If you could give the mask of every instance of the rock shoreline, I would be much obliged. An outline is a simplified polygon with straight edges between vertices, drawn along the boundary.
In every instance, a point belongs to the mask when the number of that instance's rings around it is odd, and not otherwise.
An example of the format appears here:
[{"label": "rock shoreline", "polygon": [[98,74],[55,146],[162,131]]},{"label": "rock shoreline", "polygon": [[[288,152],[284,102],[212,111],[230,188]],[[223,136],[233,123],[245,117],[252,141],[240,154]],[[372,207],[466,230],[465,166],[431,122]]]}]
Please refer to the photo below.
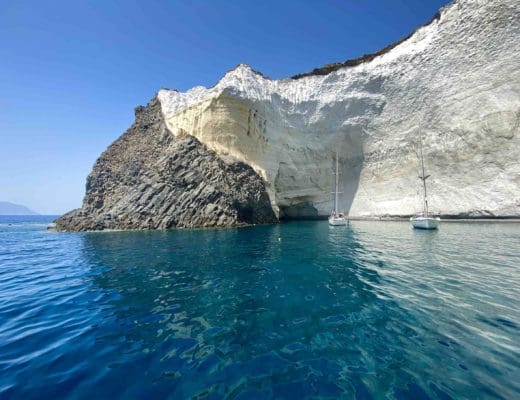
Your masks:
[{"label": "rock shoreline", "polygon": [[82,208],[74,210],[62,216],[55,221],[57,231],[134,230],[208,227],[225,227],[272,223],[278,222],[272,207],[262,179],[248,164],[232,159],[223,159],[192,136],[186,135],[175,137],[165,126],[159,101],[155,98],[145,107],[139,107],[135,109],[136,122],[100,156],[87,180],[85,197]]},{"label": "rock shoreline", "polygon": [[322,219],[330,213],[335,153],[339,159],[340,208],[353,219],[381,220],[406,219],[415,211],[422,209],[419,142],[427,174],[430,209],[445,220],[505,220],[520,217],[520,57],[520,2],[512,0],[488,1],[453,0],[430,22],[403,40],[376,53],[343,63],[335,63],[291,79],[271,80],[243,64],[228,72],[212,88],[196,87],[184,92],[164,89],[145,107],[136,108],[136,123],[101,155],[87,180],[86,196],[82,207],[56,220],[57,230],[162,229],[181,227],[220,227],[270,223],[285,219]]}]

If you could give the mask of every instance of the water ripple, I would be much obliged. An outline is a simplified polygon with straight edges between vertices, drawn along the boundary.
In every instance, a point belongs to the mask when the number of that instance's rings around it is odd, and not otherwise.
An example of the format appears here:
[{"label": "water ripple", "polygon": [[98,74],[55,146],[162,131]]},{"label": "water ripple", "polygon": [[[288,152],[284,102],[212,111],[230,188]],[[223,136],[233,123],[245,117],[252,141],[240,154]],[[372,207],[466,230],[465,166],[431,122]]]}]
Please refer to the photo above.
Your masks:
[{"label": "water ripple", "polygon": [[415,232],[405,223],[354,222],[348,227],[331,228],[324,222],[304,222],[242,229],[157,232],[119,232],[95,234],[47,234],[42,224],[22,223],[7,224],[0,222],[0,398],[108,398],[296,398],[514,398],[520,396],[520,348],[518,344],[520,325],[520,224],[444,224],[439,232]]}]

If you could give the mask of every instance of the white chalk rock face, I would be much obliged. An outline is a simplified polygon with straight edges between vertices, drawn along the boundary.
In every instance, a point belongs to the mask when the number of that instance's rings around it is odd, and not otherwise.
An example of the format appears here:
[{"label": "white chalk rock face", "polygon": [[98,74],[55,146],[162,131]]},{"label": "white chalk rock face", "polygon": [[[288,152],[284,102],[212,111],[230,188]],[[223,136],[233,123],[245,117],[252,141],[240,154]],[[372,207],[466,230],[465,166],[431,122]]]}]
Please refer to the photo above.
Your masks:
[{"label": "white chalk rock face", "polygon": [[333,159],[336,150],[340,156],[341,207],[353,217],[412,214],[421,208],[418,149],[419,135],[422,136],[426,172],[432,176],[428,181],[430,206],[433,211],[446,215],[519,216],[520,212],[520,4],[517,0],[458,0],[442,9],[439,17],[387,52],[371,60],[352,67],[344,67],[325,75],[308,76],[297,79],[270,80],[243,64],[228,73],[212,88],[196,87],[184,93],[162,89],[158,95],[166,123],[172,134],[191,134],[222,156],[232,156],[251,165],[265,180],[273,208],[280,217],[309,217],[329,214],[331,207]]}]

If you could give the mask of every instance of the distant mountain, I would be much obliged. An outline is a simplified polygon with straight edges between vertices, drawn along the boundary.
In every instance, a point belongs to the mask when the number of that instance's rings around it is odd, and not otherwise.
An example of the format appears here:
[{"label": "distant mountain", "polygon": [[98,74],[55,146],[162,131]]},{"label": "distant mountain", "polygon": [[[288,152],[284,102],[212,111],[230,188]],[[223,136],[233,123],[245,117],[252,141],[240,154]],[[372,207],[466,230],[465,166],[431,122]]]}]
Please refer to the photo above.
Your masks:
[{"label": "distant mountain", "polygon": [[0,215],[37,215],[39,214],[31,210],[25,206],[8,202],[2,201],[0,201]]}]

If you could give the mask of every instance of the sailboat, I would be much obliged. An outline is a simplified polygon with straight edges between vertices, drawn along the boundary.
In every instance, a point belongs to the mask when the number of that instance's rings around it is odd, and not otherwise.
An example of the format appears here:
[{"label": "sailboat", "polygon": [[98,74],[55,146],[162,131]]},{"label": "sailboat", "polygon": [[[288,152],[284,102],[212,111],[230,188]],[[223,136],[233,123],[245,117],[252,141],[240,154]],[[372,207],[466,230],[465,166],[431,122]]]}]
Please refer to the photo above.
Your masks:
[{"label": "sailboat", "polygon": [[341,192],[338,191],[339,185],[339,159],[337,151],[336,153],[335,178],[335,185],[333,195],[334,193],[334,208],[331,213],[328,219],[329,225],[336,226],[347,225],[348,221],[346,217],[343,212],[338,212],[338,196]]},{"label": "sailboat", "polygon": [[423,212],[414,216],[410,218],[413,228],[420,229],[429,229],[427,230],[437,229],[440,222],[440,217],[434,217],[428,212],[428,206],[426,180],[431,175],[425,175],[422,141],[421,125],[419,126],[420,148],[420,153],[422,173],[419,177],[423,184]]}]

